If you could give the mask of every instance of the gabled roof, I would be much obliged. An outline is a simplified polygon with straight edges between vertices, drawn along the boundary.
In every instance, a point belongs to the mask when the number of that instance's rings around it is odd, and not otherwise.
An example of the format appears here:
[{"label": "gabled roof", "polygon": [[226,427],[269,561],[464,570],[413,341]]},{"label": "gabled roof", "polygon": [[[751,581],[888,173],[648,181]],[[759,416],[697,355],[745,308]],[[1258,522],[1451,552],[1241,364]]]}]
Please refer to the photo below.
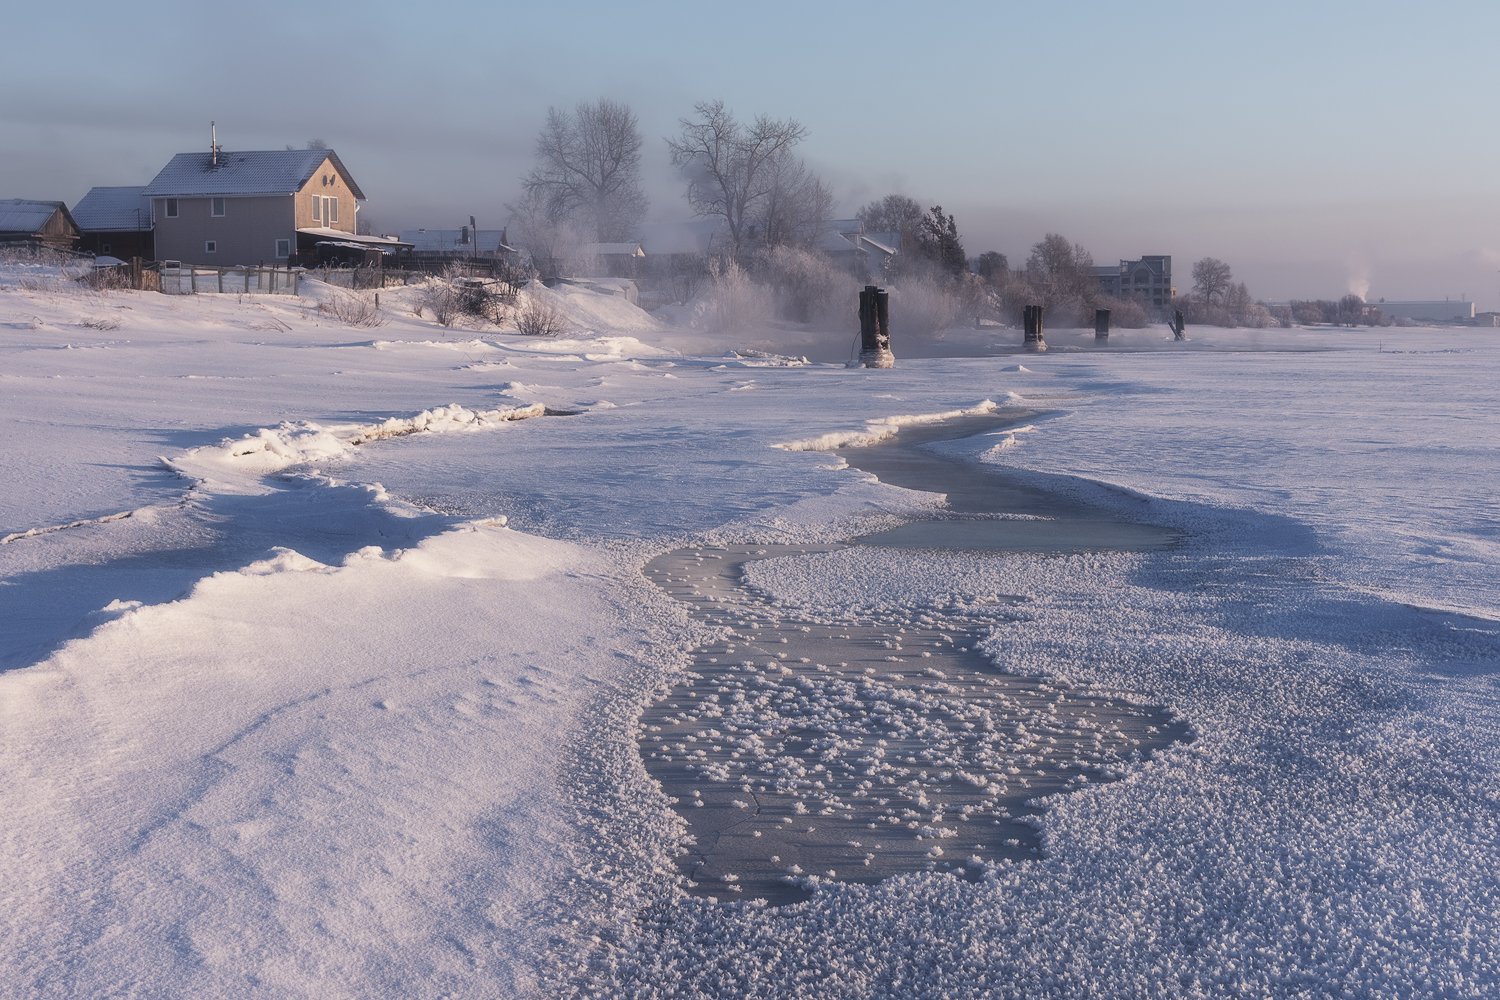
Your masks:
[{"label": "gabled roof", "polygon": [[640,226],[640,243],[647,254],[652,256],[673,255],[704,255],[727,238],[727,226],[722,218],[712,217],[679,222],[645,223]]},{"label": "gabled roof", "polygon": [[295,194],[317,172],[325,159],[330,160],[358,199],[365,197],[332,149],[302,149],[280,151],[220,152],[218,167],[213,166],[211,154],[205,152],[176,154],[146,187],[144,193],[147,197],[240,196]]},{"label": "gabled roof", "polygon": [[585,256],[622,256],[641,257],[645,256],[643,248],[639,242],[609,242],[585,244],[581,249]]},{"label": "gabled roof", "polygon": [[93,187],[73,209],[73,215],[81,230],[88,232],[121,231],[149,231],[152,227],[150,198],[144,195],[144,186]]},{"label": "gabled roof", "polygon": [[0,232],[30,234],[40,232],[58,210],[72,223],[72,218],[64,203],[59,201],[42,201],[22,199],[0,199]]}]

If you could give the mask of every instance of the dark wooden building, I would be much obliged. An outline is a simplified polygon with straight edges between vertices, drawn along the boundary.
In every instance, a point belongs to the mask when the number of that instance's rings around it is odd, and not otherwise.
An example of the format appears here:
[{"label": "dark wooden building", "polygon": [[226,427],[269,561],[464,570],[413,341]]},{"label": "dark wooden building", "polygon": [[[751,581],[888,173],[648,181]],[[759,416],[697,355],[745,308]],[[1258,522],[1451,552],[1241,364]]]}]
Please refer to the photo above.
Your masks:
[{"label": "dark wooden building", "polygon": [[119,187],[95,187],[73,208],[73,217],[81,232],[79,249],[99,255],[109,255],[127,261],[134,257],[150,260],[154,259],[154,238],[150,198],[144,196],[144,186],[123,186]]},{"label": "dark wooden building", "polygon": [[60,250],[74,250],[80,238],[80,231],[73,217],[63,202],[20,199],[0,199],[0,244],[21,244]]}]

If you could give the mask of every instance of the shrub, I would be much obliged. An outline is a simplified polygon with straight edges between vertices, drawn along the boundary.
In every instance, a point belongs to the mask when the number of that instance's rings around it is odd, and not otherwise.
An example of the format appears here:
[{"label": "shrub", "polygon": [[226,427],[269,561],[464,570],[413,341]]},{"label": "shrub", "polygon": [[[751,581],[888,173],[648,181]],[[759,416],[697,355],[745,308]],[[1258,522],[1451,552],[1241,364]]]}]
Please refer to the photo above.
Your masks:
[{"label": "shrub", "polygon": [[525,336],[553,337],[560,334],[566,329],[566,321],[561,311],[551,304],[536,298],[529,298],[516,315],[516,324],[518,332]]},{"label": "shrub", "polygon": [[386,318],[371,299],[357,293],[348,293],[330,287],[331,296],[318,306],[319,311],[332,316],[347,326],[361,328],[372,328],[384,325]]}]

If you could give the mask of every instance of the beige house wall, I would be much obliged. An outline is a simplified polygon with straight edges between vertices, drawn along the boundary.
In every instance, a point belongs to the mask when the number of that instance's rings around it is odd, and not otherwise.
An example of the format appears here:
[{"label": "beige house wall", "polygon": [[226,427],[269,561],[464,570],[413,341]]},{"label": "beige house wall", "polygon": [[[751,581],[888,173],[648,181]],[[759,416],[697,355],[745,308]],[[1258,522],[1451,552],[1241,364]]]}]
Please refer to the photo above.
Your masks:
[{"label": "beige house wall", "polygon": [[[160,260],[176,260],[192,264],[226,266],[284,263],[287,259],[276,255],[276,240],[288,240],[292,252],[297,248],[292,195],[224,198],[224,215],[212,216],[212,197],[178,198],[178,217],[166,218],[165,198],[154,199],[156,257]],[[216,246],[212,253],[205,248],[210,241]]]},{"label": "beige house wall", "polygon": [[[312,228],[329,228],[352,233],[356,231],[357,200],[350,188],[347,179],[343,177],[330,159],[326,159],[295,197],[296,203],[295,227],[299,229]],[[315,198],[322,199],[332,198],[337,200],[337,221],[331,223],[324,217],[314,220],[313,203]]]}]

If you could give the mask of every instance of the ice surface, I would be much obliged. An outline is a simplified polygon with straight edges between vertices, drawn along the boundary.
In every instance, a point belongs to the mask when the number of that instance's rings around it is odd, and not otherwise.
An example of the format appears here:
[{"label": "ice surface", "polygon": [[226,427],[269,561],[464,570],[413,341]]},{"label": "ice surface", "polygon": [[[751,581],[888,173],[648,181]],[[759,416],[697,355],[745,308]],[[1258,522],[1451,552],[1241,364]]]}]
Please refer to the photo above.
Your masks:
[{"label": "ice surface", "polygon": [[[534,342],[497,327],[442,329],[393,292],[378,331],[338,328],[308,300],[93,292],[0,274],[0,470],[0,768],[0,969],[16,995],[966,996],[1489,995],[1500,980],[1500,767],[1497,392],[1500,341],[1489,331],[1199,331],[1183,346],[1156,330],[1121,332],[1097,352],[1090,332],[1049,331],[1050,352],[1018,364],[1016,331],[986,331],[985,357],[901,357],[889,372],[795,363],[804,345],[733,343],[658,324],[616,297],[585,300],[565,341]],[[1006,465],[1023,482],[1174,529],[1181,541],[1164,551],[1003,555],[859,547],[755,564],[750,581],[781,606],[842,613],[984,618],[981,648],[1003,672],[1164,706],[1199,734],[1103,783],[1053,798],[1037,829],[1040,855],[988,865],[978,881],[924,870],[865,885],[820,880],[805,901],[775,908],[692,896],[675,863],[690,833],[641,761],[639,710],[725,632],[692,618],[640,574],[650,558],[685,545],[832,543],[940,512],[937,501],[785,442],[853,438],[895,417],[970,410],[988,401],[1030,413],[1027,431],[954,443],[951,455]],[[462,433],[408,433],[350,446],[343,429],[536,406],[579,416],[504,422]],[[248,436],[278,461],[189,468]]]}]

